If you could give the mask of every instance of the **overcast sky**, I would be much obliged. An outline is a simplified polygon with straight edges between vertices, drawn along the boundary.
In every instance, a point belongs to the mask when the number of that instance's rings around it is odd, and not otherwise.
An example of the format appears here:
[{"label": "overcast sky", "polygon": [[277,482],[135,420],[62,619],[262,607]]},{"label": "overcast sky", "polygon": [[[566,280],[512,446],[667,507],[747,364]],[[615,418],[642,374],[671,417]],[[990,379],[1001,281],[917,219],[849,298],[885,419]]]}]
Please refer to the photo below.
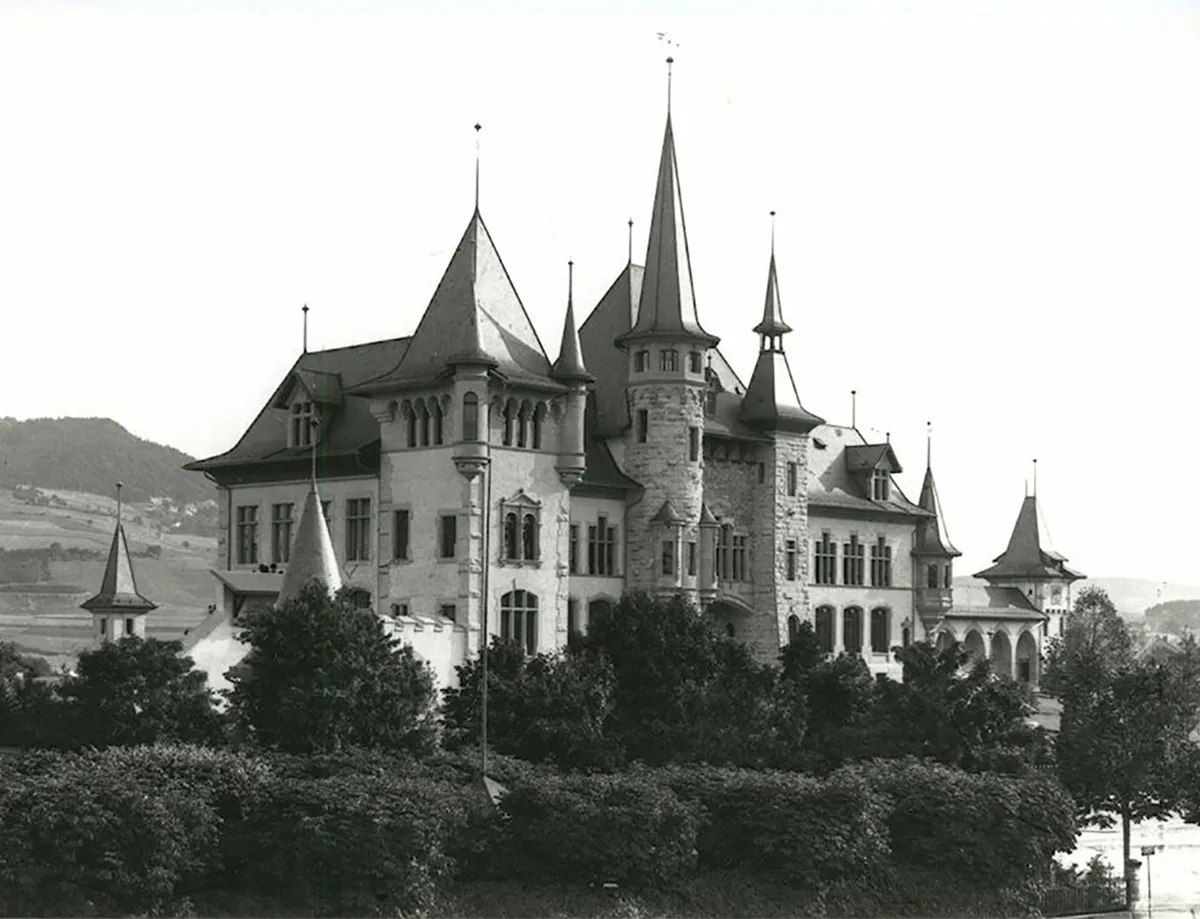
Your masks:
[{"label": "overcast sky", "polygon": [[934,422],[933,458],[951,536],[964,554],[958,572],[977,571],[1003,550],[1036,456],[1040,496],[1055,547],[1088,574],[1200,581],[1190,526],[1200,515],[1188,457],[1197,456],[1195,316],[1200,300],[1200,3],[1049,2],[601,3],[68,3],[0,1],[0,416],[111,416],[139,436],[204,456],[231,448],[300,352],[302,304],[310,305],[310,347],[325,348],[404,335],[413,331],[472,212],[475,122],[482,122],[482,212],[543,342],[556,349],[566,292],[566,260],[576,260],[576,308],[588,312],[625,264],[628,219],[633,217],[635,260],[642,261],[665,111],[665,56],[675,54],[674,121],[699,312],[744,381],[753,367],[768,262],[769,210],[778,210],[778,266],[792,367],[805,407],[835,422],[850,422],[850,389],[858,389],[858,426],[874,441],[890,433],[904,467],[900,484],[915,499],[924,469],[926,420]]}]

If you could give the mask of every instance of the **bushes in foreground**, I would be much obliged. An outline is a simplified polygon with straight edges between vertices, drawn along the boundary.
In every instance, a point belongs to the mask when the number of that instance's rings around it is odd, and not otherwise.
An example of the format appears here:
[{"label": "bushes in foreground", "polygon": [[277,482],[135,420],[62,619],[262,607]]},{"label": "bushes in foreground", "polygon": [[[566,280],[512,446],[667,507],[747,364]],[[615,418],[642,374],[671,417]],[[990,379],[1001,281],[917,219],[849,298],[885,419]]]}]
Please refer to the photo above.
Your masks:
[{"label": "bushes in foreground", "polygon": [[[860,914],[859,905],[894,915],[941,912],[932,891],[909,885],[906,878],[937,871],[941,890],[972,889],[985,877],[1001,902],[1024,903],[1018,865],[1035,874],[1039,860],[1074,843],[1070,810],[1030,779],[965,774],[912,761],[854,767],[825,778],[706,767],[641,768],[621,775],[563,776],[501,760],[496,763],[510,785],[498,812],[491,808],[466,762],[444,756],[420,762],[400,756],[342,753],[319,757],[262,756],[184,747],[148,747],[73,754],[34,754],[0,767],[0,899],[5,914],[111,914],[182,912],[193,898],[208,903],[213,891],[272,901],[314,915],[406,914],[434,908],[440,894],[467,881],[503,878],[543,889],[557,884],[617,882],[622,891],[656,899],[730,873],[788,887],[814,910]],[[681,901],[671,911],[698,914]]]}]

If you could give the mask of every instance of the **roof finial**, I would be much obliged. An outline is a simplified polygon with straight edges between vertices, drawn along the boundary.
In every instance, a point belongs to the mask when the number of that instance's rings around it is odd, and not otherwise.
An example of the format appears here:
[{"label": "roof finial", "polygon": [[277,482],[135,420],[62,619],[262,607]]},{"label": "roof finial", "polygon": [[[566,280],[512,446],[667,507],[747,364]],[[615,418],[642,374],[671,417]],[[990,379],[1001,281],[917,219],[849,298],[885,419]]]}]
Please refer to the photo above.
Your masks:
[{"label": "roof finial", "polygon": [[1035,457],[1033,460],[1032,496],[1036,498],[1037,480],[1037,460]]},{"label": "roof finial", "polygon": [[628,221],[628,264],[632,266],[633,242],[633,228],[634,222],[632,216]]},{"label": "roof finial", "polygon": [[475,175],[475,209],[477,213],[479,209],[480,191],[480,138],[481,124],[477,123],[473,126],[476,133],[476,152]]},{"label": "roof finial", "polygon": [[857,429],[856,420],[856,398],[857,390],[851,390],[852,404],[852,428]]},{"label": "roof finial", "polygon": [[771,254],[773,259],[775,252],[775,224],[776,210],[770,211],[771,223]]},{"label": "roof finial", "polygon": [[667,107],[668,117],[670,116],[671,108],[672,83],[673,57],[669,56],[666,60],[668,67],[668,82]]},{"label": "roof finial", "polygon": [[568,305],[572,305],[573,301],[573,260],[568,260]]},{"label": "roof finial", "polygon": [[927,469],[931,467],[931,422],[927,420]]},{"label": "roof finial", "polygon": [[302,349],[303,353],[307,353],[308,314],[309,310],[306,304],[302,307],[303,319],[303,330]]},{"label": "roof finial", "polygon": [[117,510],[116,515],[118,528],[120,526],[122,515],[122,499],[121,494],[123,487],[123,482],[118,481],[116,484],[116,490]]},{"label": "roof finial", "polygon": [[890,445],[890,431],[889,431],[885,433],[885,435],[886,443]]}]

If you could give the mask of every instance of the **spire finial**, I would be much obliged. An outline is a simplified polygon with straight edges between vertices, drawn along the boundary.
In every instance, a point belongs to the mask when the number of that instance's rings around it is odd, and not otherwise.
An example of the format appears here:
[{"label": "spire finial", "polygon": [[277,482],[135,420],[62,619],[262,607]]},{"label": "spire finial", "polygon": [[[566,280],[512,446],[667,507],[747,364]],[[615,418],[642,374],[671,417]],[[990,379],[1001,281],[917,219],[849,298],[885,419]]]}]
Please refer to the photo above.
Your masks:
[{"label": "spire finial", "polygon": [[927,420],[927,469],[931,467],[931,443],[932,429],[931,422]]},{"label": "spire finial", "polygon": [[568,260],[568,305],[573,305],[573,260]]},{"label": "spire finial", "polygon": [[116,515],[117,519],[117,525],[120,527],[122,515],[122,496],[123,482],[118,481],[116,484],[116,491],[117,511]]},{"label": "spire finial", "polygon": [[671,107],[672,85],[672,74],[674,61],[673,56],[669,56],[666,61],[668,67],[667,106],[668,116],[670,115]]},{"label": "spire finial", "polygon": [[775,252],[775,223],[776,213],[775,209],[770,211],[771,223],[771,254],[773,259]]},{"label": "spire finial", "polygon": [[1033,464],[1032,489],[1032,496],[1036,498],[1037,480],[1037,460],[1035,457],[1032,462]]},{"label": "spire finial", "polygon": [[302,350],[303,353],[307,353],[308,311],[310,310],[306,304],[302,307],[303,319],[303,327]]},{"label": "spire finial", "polygon": [[475,175],[475,209],[477,213],[479,209],[480,193],[480,138],[481,124],[477,123],[473,126],[476,133],[476,152]]},{"label": "spire finial", "polygon": [[633,228],[634,222],[632,216],[628,221],[628,264],[632,266],[633,242]]},{"label": "spire finial", "polygon": [[890,445],[890,431],[889,431],[885,433],[885,435],[886,443]]},{"label": "spire finial", "polygon": [[852,404],[852,428],[857,428],[856,421],[856,400],[857,390],[851,390]]}]

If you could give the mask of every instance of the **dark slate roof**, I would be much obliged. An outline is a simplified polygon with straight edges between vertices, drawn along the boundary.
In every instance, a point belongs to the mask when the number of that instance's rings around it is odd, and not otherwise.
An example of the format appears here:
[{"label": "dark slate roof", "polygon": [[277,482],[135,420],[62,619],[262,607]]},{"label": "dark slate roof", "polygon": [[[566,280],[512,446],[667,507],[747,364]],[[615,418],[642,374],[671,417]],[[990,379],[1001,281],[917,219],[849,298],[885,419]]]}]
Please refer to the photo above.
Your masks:
[{"label": "dark slate roof", "polygon": [[576,488],[585,490],[589,487],[602,489],[606,491],[617,490],[624,492],[640,490],[642,486],[621,471],[604,439],[596,436],[589,436],[586,441],[586,468],[584,477]]},{"label": "dark slate roof", "polygon": [[627,335],[631,338],[642,336],[672,335],[676,337],[690,337],[707,347],[715,346],[720,340],[703,329],[698,318],[671,118],[668,113],[665,129],[649,232],[640,307],[636,323]]},{"label": "dark slate roof", "polygon": [[765,335],[781,335],[792,331],[783,318],[777,275],[775,255],[772,249],[769,267],[768,281],[765,300],[763,318],[753,330],[756,334]]},{"label": "dark slate roof", "polygon": [[944,531],[944,519],[931,467],[927,467],[918,505],[934,516],[918,527],[915,540],[914,553],[920,555],[929,555],[947,557],[957,557],[962,555],[953,545]]},{"label": "dark slate roof", "polygon": [[510,379],[549,380],[551,364],[478,210],[476,209],[414,333],[408,350],[395,368],[359,388],[364,392],[384,390],[391,386],[437,379],[463,357],[488,363]]},{"label": "dark slate roof", "polygon": [[955,585],[952,592],[953,601],[951,610],[947,614],[947,618],[983,618],[1041,622],[1047,617],[1036,608],[1018,588],[986,586],[963,586]]},{"label": "dark slate roof", "polygon": [[994,565],[974,575],[985,580],[1018,578],[1022,579],[1061,579],[1071,581],[1081,579],[1083,575],[1066,566],[1064,557],[1043,547],[1036,496],[1029,495],[1024,499],[1005,552],[994,559]]},{"label": "dark slate roof", "polygon": [[156,605],[142,596],[137,588],[131,558],[122,524],[118,520],[114,533],[99,593],[81,603],[82,609],[98,613],[109,611],[125,613],[145,613],[157,609]]},{"label": "dark slate roof", "polygon": [[278,387],[271,403],[276,408],[286,408],[290,403],[291,395],[298,385],[313,402],[326,405],[340,405],[344,403],[344,395],[340,378],[337,374],[300,367],[296,367]]},{"label": "dark slate roof", "polygon": [[573,305],[573,292],[569,284],[568,299],[558,357],[551,370],[551,375],[557,379],[568,381],[590,382],[595,378],[587,370],[583,357]]},{"label": "dark slate roof", "polygon": [[893,450],[890,443],[878,444],[862,444],[850,446],[846,449],[846,464],[849,471],[854,472],[870,471],[879,468],[887,468],[890,472],[899,473],[903,471]]},{"label": "dark slate roof", "polygon": [[[336,377],[344,391],[385,372],[401,360],[409,344],[410,338],[398,338],[376,342],[302,354],[270,401],[262,409],[235,446],[223,454],[189,463],[184,468],[191,470],[202,470],[243,464],[303,459],[310,454],[309,448],[288,448],[288,413],[272,406],[283,388],[300,379],[299,373],[309,372]],[[329,457],[356,453],[379,440],[378,424],[370,412],[368,399],[350,396],[337,409],[318,449],[318,456]]]},{"label": "dark slate roof", "polygon": [[740,418],[744,422],[770,430],[782,430],[806,432],[823,423],[823,419],[806,410],[801,403],[785,352],[772,350],[761,350],[742,403]]},{"label": "dark slate roof", "polygon": [[580,328],[579,335],[585,364],[594,374],[593,399],[589,400],[595,431],[601,436],[617,436],[630,424],[625,394],[629,358],[613,343],[617,337],[630,329],[638,308],[643,270],[640,266],[628,263]]},{"label": "dark slate roof", "polygon": [[[812,430],[811,435],[812,445],[808,452],[808,503],[815,512],[822,510],[870,513],[883,513],[924,519],[930,516],[928,512],[909,501],[895,480],[891,484],[889,501],[874,501],[864,489],[859,477],[850,471],[845,456],[847,450],[866,446],[860,433],[852,427],[825,423]],[[818,441],[826,445],[822,450],[815,446]]]}]

